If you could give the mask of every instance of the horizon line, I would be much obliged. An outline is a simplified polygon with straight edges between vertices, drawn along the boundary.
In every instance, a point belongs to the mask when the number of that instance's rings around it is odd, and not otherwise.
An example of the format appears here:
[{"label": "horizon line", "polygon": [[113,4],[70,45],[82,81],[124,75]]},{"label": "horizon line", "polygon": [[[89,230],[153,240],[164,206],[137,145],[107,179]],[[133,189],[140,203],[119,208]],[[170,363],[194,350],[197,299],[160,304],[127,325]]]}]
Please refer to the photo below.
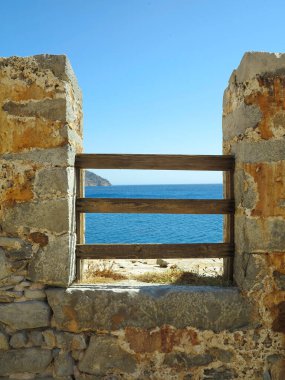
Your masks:
[{"label": "horizon line", "polygon": [[168,184],[160,183],[162,184],[157,183],[151,184],[152,183],[142,184],[120,184],[102,185],[84,186],[87,187],[100,187],[119,186],[160,186],[160,185],[164,186],[175,185],[173,186],[182,185],[219,185],[223,185],[222,181],[218,183],[176,183],[178,184],[172,183]]}]

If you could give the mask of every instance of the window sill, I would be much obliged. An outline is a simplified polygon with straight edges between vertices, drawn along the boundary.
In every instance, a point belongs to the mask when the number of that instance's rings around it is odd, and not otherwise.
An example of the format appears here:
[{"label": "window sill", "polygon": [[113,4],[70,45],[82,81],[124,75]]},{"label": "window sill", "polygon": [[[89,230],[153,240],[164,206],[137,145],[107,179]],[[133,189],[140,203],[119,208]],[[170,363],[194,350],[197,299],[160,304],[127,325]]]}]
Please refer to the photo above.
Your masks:
[{"label": "window sill", "polygon": [[47,289],[48,302],[53,310],[53,325],[59,329],[73,332],[107,330],[116,330],[127,327],[133,327],[149,329],[166,325],[170,325],[176,328],[184,328],[188,326],[204,330],[212,330],[216,332],[227,330],[236,330],[253,326],[253,311],[252,307],[246,298],[242,296],[238,288],[232,287],[224,288],[220,287],[192,286],[154,285],[135,286],[129,285],[97,284],[99,285],[74,285],[66,289],[58,288],[51,288]]}]

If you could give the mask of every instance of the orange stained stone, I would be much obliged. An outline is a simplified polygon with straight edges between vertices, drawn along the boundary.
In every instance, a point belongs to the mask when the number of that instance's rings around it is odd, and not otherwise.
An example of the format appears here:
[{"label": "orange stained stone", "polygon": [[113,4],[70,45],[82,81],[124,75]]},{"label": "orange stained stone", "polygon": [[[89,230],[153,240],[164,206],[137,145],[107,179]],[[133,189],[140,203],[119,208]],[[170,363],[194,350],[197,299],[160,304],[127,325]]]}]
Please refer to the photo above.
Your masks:
[{"label": "orange stained stone", "polygon": [[66,325],[66,327],[69,331],[74,332],[78,332],[78,325],[77,320],[76,322],[77,316],[76,311],[72,308],[68,306],[64,306],[62,307],[63,313],[68,321]]},{"label": "orange stained stone", "polygon": [[271,253],[267,255],[268,261],[270,267],[273,267],[273,270],[276,270],[284,274],[285,274],[285,252],[279,252],[277,253]]},{"label": "orange stained stone", "polygon": [[271,129],[271,119],[276,113],[280,111],[285,110],[285,84],[283,78],[275,77],[270,78],[259,78],[260,91],[256,91],[249,95],[245,99],[245,104],[250,105],[257,105],[260,109],[262,113],[262,118],[258,125],[260,129],[261,138],[267,140],[273,137],[273,133]]},{"label": "orange stained stone", "polygon": [[[13,178],[12,185],[6,188],[3,185],[3,187],[0,193],[0,198],[1,202],[7,205],[11,205],[17,202],[25,202],[29,201],[34,198],[34,194],[32,188],[33,181],[35,174],[35,170],[27,170],[22,173],[15,172],[13,168],[8,168],[8,173],[9,178]],[[3,171],[3,176],[2,180],[4,185],[5,177],[5,173]]]},{"label": "orange stained stone", "polygon": [[189,329],[175,329],[169,326],[165,326],[157,330],[151,331],[138,328],[128,327],[125,329],[125,333],[126,339],[129,344],[131,349],[138,353],[155,352],[153,351],[164,352],[171,352],[174,346],[178,346],[182,344],[191,345],[198,345],[199,343],[196,331]]},{"label": "orange stained stone", "polygon": [[243,164],[244,170],[253,177],[254,181],[257,185],[258,199],[257,203],[251,214],[253,216],[267,217],[274,216],[285,216],[285,161],[280,161],[275,163],[249,163]]}]

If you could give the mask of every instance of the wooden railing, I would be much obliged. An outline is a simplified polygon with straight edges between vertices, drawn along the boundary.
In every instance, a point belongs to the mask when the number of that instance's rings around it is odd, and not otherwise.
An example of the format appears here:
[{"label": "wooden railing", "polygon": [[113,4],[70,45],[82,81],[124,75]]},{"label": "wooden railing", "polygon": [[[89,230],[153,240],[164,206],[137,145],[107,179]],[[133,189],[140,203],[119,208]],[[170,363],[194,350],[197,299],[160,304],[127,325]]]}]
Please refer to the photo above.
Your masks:
[{"label": "wooden railing", "polygon": [[[76,211],[76,220],[77,244],[76,248],[77,268],[77,277],[80,277],[82,259],[127,259],[140,258],[144,259],[163,258],[224,258],[224,277],[228,280],[232,281],[233,269],[234,243],[234,194],[233,183],[234,157],[225,155],[221,156],[214,155],[206,156],[174,155],[143,155],[121,154],[78,154],[75,161],[77,190]],[[84,244],[84,213],[149,213],[172,214],[225,214],[224,243],[179,244]],[[192,170],[225,171],[224,199],[136,199],[84,198],[84,182],[83,169],[136,169],[159,170]]]}]

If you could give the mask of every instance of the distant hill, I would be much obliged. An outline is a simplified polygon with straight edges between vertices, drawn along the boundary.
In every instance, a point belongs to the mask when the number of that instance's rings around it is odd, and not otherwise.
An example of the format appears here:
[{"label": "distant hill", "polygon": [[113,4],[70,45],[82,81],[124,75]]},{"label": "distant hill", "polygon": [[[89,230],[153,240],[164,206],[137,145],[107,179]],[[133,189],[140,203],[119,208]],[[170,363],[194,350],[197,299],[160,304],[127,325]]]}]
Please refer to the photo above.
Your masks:
[{"label": "distant hill", "polygon": [[99,176],[94,173],[87,170],[85,170],[85,186],[111,186],[111,183],[107,180]]}]

